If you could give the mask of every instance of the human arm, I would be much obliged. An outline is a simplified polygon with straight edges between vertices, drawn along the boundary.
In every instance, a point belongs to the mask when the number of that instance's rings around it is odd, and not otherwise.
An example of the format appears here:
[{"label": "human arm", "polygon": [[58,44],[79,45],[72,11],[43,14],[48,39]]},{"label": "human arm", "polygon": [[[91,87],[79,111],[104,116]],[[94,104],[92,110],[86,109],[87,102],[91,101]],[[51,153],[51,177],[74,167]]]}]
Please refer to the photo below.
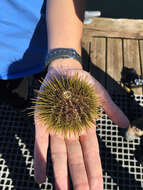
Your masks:
[{"label": "human arm", "polygon": [[[49,51],[56,48],[74,48],[81,56],[81,45],[82,33],[83,23],[82,23],[84,15],[84,0],[48,0],[47,2],[46,13],[48,41],[48,51]],[[41,150],[40,145],[44,142],[48,142],[46,137],[44,135],[45,133],[42,129],[36,128],[35,144],[36,149],[35,150],[35,155],[38,155],[38,152],[41,156],[42,157],[35,156],[35,163],[36,161],[35,167],[39,166],[41,161],[42,164],[40,170],[44,177],[42,177],[42,175],[40,180],[39,177],[36,177],[38,175],[36,172],[39,169],[35,169],[35,177],[38,182],[40,183],[44,181],[45,177],[45,172],[46,159],[46,155],[48,144],[45,143],[42,149]],[[77,69],[81,70],[82,68],[81,64],[77,61],[72,59],[59,59],[52,62],[49,67],[48,70],[57,69],[55,70],[62,69]],[[39,138],[39,136],[45,137],[43,138]],[[42,159],[43,161],[40,160]]]},{"label": "human arm", "polygon": [[[65,139],[61,136],[50,134],[48,134],[45,128],[42,124],[38,122],[38,116],[35,115],[35,127],[36,131],[35,140],[35,157],[34,161],[35,169],[35,178],[38,183],[44,182],[46,174],[46,159],[49,140],[49,135],[51,139],[51,154],[53,165],[56,185],[57,189],[65,190],[69,188],[68,185],[68,165],[69,167],[70,173],[74,187],[74,190],[78,189],[95,189],[102,190],[103,188],[102,170],[99,151],[98,143],[96,133],[96,125],[94,126],[95,128],[87,132],[83,131],[79,138]],[[74,48],[81,55],[81,45],[82,31],[83,25],[82,23],[84,11],[84,6],[80,6],[85,2],[81,0],[60,0],[49,0],[47,11],[48,19],[47,17],[48,24],[47,28],[48,32],[48,43],[49,51],[55,48]],[[78,61],[71,59],[59,59],[54,61],[50,64],[46,78],[48,80],[51,76],[57,72],[63,72],[69,74],[78,72],[81,77],[87,76],[89,80],[94,84],[100,98],[100,102],[112,119],[118,124],[125,127],[128,125],[128,121],[121,111],[117,107],[111,100],[106,92],[97,81],[92,78],[88,73],[82,70],[82,66]],[[119,120],[122,118],[122,121]]]},{"label": "human arm", "polygon": [[[49,51],[56,48],[71,48],[75,49],[81,56],[81,42],[82,38],[83,22],[84,14],[85,0],[59,0],[61,1],[55,0],[49,0],[48,4],[47,5],[47,20],[48,26],[47,24],[48,38],[48,51]],[[63,59],[61,60],[57,60],[51,63],[49,67],[60,68],[68,69],[71,68],[82,69],[80,63],[72,59],[68,59],[64,60]]]}]

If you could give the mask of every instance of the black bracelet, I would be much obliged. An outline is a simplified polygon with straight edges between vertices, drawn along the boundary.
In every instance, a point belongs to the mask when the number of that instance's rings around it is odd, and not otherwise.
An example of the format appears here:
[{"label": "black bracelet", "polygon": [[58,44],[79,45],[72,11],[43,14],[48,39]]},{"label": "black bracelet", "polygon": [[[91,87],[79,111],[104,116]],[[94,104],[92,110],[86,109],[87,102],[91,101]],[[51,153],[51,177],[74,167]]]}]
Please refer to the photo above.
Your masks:
[{"label": "black bracelet", "polygon": [[82,65],[81,60],[81,56],[77,53],[75,49],[69,48],[57,48],[52,50],[51,50],[46,57],[45,64],[45,68],[47,68],[49,64],[53,61],[57,59],[64,58],[62,59],[68,58],[72,58],[80,62],[81,66]]}]

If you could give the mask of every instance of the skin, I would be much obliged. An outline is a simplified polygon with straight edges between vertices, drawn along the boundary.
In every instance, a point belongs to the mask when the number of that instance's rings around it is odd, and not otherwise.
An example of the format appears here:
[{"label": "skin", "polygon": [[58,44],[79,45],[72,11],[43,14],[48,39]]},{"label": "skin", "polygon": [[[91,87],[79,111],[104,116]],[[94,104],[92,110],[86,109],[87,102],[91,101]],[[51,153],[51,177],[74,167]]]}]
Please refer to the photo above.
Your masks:
[{"label": "skin", "polygon": [[[68,166],[69,168],[71,177],[73,182],[74,190],[92,190],[94,189],[103,190],[103,181],[101,161],[100,158],[98,142],[96,134],[96,124],[91,129],[87,131],[83,131],[79,137],[73,135],[72,137],[64,139],[64,137],[60,135],[56,135],[47,132],[46,127],[39,121],[38,116],[35,111],[35,127],[36,131],[35,136],[34,164],[35,170],[35,180],[39,183],[43,183],[46,178],[46,169],[47,151],[49,144],[49,135],[51,140],[51,156],[53,164],[55,178],[56,188],[59,190],[69,190],[68,173]],[[83,78],[88,77],[88,81],[92,84],[95,89],[101,105],[107,114],[119,127],[126,128],[129,126],[129,122],[127,118],[119,108],[115,105],[106,91],[100,83],[93,78],[90,74],[85,71],[81,69],[68,69],[54,68],[54,63],[49,69],[45,79],[49,79],[54,74],[61,73],[65,73],[71,76],[78,72],[79,77]]]},{"label": "skin", "polygon": [[47,21],[48,41],[48,50],[50,51],[51,49],[64,47],[62,48],[74,48],[80,55],[81,53],[81,44],[83,29],[83,23],[85,4],[85,0],[48,0],[47,9]]},{"label": "skin", "polygon": [[[71,177],[73,182],[74,190],[103,190],[103,182],[101,162],[99,152],[99,148],[96,133],[96,126],[87,132],[83,131],[79,138],[74,136],[74,135],[70,138],[64,139],[64,137],[50,133],[48,133],[43,123],[39,122],[38,116],[35,111],[35,140],[34,157],[35,179],[37,183],[43,183],[46,178],[46,169],[47,151],[49,144],[49,137],[50,135],[51,155],[52,159],[55,178],[56,188],[58,190],[69,190],[68,173],[68,166],[69,168]],[[74,48],[81,56],[81,41],[82,37],[83,23],[85,5],[85,0],[48,0],[47,9],[47,20],[48,42],[48,51],[49,51],[55,48]],[[52,74],[57,74],[57,72],[66,73],[70,75],[74,74],[78,72],[80,77],[87,77],[89,82],[93,85],[100,100],[100,102],[103,107],[105,111],[112,120],[122,128],[128,128],[129,122],[127,118],[113,102],[103,87],[88,73],[83,70],[81,64],[75,60],[71,59],[59,59],[52,62],[48,68],[48,72],[45,79],[49,80]]]}]

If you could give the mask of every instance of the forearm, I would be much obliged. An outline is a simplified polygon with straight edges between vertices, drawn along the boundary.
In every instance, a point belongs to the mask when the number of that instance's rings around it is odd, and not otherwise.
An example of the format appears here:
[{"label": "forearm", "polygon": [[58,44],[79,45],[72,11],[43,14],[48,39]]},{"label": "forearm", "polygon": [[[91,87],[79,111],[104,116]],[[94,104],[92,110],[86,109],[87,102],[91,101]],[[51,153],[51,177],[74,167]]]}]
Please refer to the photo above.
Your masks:
[{"label": "forearm", "polygon": [[80,55],[81,53],[81,43],[83,26],[84,8],[84,1],[86,0],[49,0],[47,4],[47,21],[48,41],[48,50],[50,51],[51,49],[58,48],[74,48]]}]

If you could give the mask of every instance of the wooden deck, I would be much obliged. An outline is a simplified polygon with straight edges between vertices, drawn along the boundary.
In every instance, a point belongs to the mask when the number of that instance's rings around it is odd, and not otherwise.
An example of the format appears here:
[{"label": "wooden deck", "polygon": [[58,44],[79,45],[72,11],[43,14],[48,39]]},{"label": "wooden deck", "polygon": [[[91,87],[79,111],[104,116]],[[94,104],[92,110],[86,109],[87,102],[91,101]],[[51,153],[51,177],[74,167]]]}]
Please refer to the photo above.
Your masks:
[{"label": "wooden deck", "polygon": [[[95,18],[91,24],[84,26],[83,37],[83,63],[86,71],[90,71],[93,76],[103,84],[106,89],[110,92],[116,92],[121,90],[122,88],[120,84],[121,76],[121,72],[123,67],[134,68],[139,75],[143,73],[143,20],[116,19],[100,18]],[[134,93],[139,95],[143,95],[143,88],[142,87],[133,89]]]}]

